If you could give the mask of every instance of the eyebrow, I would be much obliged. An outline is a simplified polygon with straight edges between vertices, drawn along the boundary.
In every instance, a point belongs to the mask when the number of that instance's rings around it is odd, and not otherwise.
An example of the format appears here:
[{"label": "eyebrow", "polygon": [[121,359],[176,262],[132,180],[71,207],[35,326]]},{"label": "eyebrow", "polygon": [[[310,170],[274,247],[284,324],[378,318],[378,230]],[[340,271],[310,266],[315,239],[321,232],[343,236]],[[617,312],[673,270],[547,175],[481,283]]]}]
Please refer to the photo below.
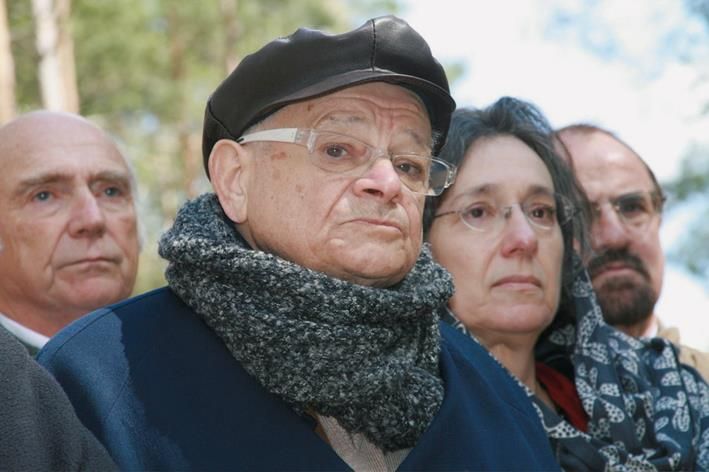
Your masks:
[{"label": "eyebrow", "polygon": [[[605,197],[605,200],[611,202],[615,202],[619,200],[624,198],[641,196],[645,194],[649,194],[652,198],[654,195],[659,196],[655,190],[637,190],[626,192],[613,196],[609,197]],[[589,202],[593,205],[598,205],[599,201],[603,201],[604,198],[601,198],[593,200],[589,199]]]},{"label": "eyebrow", "polygon": [[[355,114],[350,114],[336,113],[326,117],[328,122],[341,123],[348,125],[363,123],[367,123],[365,119]],[[433,137],[425,138],[420,135],[414,128],[404,128],[403,133],[413,138],[416,145],[431,149],[433,146]]]},{"label": "eyebrow", "polygon": [[613,197],[609,198],[611,201],[628,197],[632,197],[643,196],[646,194],[651,194],[655,191],[653,190],[640,190],[636,191],[633,191],[622,193]]},{"label": "eyebrow", "polygon": [[[499,187],[497,184],[482,184],[466,190],[453,198],[452,202],[454,203],[466,197],[474,197],[480,195],[489,195],[494,194]],[[554,191],[548,187],[536,184],[528,187],[525,193],[525,198],[532,196],[542,195],[549,196],[553,195]]]},{"label": "eyebrow", "polygon": [[72,180],[72,175],[68,174],[52,172],[53,173],[47,173],[21,180],[15,190],[14,195],[18,196],[24,193],[31,188],[46,185],[67,182]]},{"label": "eyebrow", "polygon": [[432,135],[427,139],[423,137],[415,130],[410,128],[407,128],[403,131],[407,134],[412,137],[416,144],[420,146],[425,147],[430,150],[433,146],[433,137]]}]

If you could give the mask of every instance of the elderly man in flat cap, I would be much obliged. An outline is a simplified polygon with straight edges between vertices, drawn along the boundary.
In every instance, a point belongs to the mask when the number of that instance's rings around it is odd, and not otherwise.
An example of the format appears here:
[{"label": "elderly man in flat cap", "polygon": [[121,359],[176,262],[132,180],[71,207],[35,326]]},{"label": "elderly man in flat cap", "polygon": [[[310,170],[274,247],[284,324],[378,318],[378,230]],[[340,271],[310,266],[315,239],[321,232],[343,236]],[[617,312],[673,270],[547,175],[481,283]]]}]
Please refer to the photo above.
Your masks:
[{"label": "elderly man in flat cap", "polygon": [[536,414],[518,385],[482,348],[439,324],[433,311],[452,294],[451,278],[422,248],[421,218],[425,195],[436,195],[452,182],[456,170],[433,158],[445,139],[453,106],[444,71],[420,36],[398,17],[381,17],[340,36],[304,29],[272,42],[243,60],[216,90],[207,103],[203,137],[205,165],[215,191],[185,204],[160,243],[160,254],[170,262],[166,274],[169,286],[96,312],[59,334],[40,354],[40,360],[60,381],[84,421],[123,469],[176,470],[431,470],[558,469]]}]

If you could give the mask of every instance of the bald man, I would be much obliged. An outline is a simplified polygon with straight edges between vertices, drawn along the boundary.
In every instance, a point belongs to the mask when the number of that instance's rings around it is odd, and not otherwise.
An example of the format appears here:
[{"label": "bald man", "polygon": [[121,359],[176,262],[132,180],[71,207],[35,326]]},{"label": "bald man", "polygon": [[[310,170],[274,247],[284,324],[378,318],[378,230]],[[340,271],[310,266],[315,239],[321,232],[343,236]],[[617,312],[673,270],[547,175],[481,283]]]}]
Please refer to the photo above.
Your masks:
[{"label": "bald man", "polygon": [[562,155],[569,159],[576,176],[587,194],[595,212],[591,229],[591,240],[595,255],[587,264],[606,321],[627,334],[637,337],[665,337],[680,347],[680,360],[698,369],[705,379],[709,379],[709,354],[681,345],[678,329],[662,326],[655,312],[655,305],[661,292],[664,268],[664,257],[659,236],[664,194],[651,169],[633,149],[609,131],[592,125],[576,124],[558,130],[555,135],[563,145]]},{"label": "bald man", "polygon": [[22,116],[0,128],[0,302],[0,323],[16,336],[33,354],[54,334],[76,318],[99,307],[128,297],[133,289],[138,265],[139,243],[134,195],[134,179],[127,162],[114,143],[105,133],[82,117],[63,113],[37,111]]}]

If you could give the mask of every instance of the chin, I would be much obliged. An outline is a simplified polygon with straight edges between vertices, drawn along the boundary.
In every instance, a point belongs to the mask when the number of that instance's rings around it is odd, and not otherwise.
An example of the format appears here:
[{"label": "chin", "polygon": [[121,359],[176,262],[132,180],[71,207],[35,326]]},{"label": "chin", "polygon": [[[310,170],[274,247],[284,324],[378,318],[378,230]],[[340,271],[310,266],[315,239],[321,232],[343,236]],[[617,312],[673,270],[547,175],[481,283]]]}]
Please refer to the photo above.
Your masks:
[{"label": "chin", "polygon": [[368,247],[350,251],[345,251],[335,255],[333,260],[350,272],[378,278],[383,277],[395,276],[398,274],[406,274],[412,268],[416,261],[415,257],[412,250],[400,246],[391,248],[378,246],[374,247]]},{"label": "chin", "polygon": [[542,310],[539,305],[528,306],[519,305],[510,307],[496,317],[499,324],[498,328],[502,331],[512,334],[531,333],[540,333],[553,321],[554,313],[547,310]]},{"label": "chin", "polygon": [[104,283],[100,284],[90,284],[83,284],[82,287],[76,289],[69,297],[75,302],[71,305],[82,307],[87,312],[112,304],[129,297],[132,292],[123,285],[112,284],[108,285]]},{"label": "chin", "polygon": [[340,278],[360,285],[376,287],[388,287],[394,285],[402,280],[408,272],[408,270],[392,270],[388,269],[376,270],[376,268],[370,267],[366,269],[356,268],[344,268],[343,274]]},{"label": "chin", "polygon": [[380,260],[379,263],[375,263],[368,265],[354,265],[342,267],[342,276],[341,278],[360,285],[379,287],[388,287],[394,285],[403,279],[410,269],[409,265],[397,264],[388,265],[382,264]]}]

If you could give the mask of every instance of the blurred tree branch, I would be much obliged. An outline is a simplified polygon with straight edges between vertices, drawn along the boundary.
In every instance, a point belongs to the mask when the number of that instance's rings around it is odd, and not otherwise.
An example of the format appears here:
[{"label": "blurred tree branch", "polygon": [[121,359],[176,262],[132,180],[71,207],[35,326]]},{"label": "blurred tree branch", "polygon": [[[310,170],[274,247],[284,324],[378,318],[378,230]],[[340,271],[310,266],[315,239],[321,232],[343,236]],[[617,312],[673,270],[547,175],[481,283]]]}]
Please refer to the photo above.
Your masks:
[{"label": "blurred tree branch", "polygon": [[69,25],[71,6],[70,0],[32,0],[33,10],[35,19],[36,43],[40,59],[39,64],[39,76],[44,107],[48,109],[65,111],[75,113],[79,113],[79,98],[76,80],[73,40]]},{"label": "blurred tree branch", "polygon": [[10,29],[8,20],[7,9],[5,0],[0,0],[0,125],[12,119],[15,115],[16,110],[15,87],[15,69],[11,46]]}]

